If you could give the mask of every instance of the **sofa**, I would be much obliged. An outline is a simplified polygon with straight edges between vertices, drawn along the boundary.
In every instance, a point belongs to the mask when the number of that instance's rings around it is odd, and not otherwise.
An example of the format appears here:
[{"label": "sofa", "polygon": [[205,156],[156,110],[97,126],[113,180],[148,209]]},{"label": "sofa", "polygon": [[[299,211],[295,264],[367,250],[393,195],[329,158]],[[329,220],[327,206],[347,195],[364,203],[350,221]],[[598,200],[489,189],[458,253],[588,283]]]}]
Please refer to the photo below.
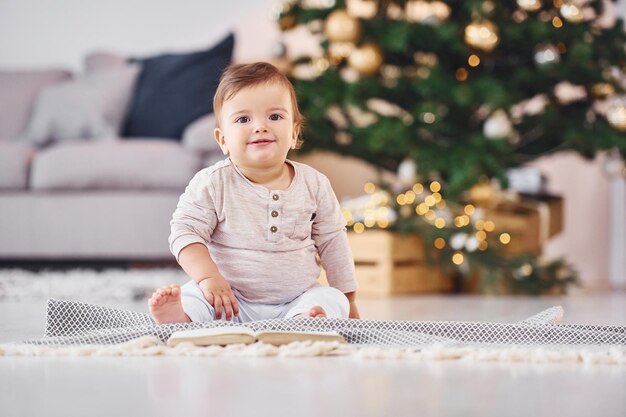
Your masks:
[{"label": "sofa", "polygon": [[77,73],[62,69],[48,69],[24,71],[0,70],[0,260],[172,260],[167,243],[170,217],[185,186],[196,172],[224,157],[213,139],[212,97],[221,72],[231,60],[234,40],[232,33],[206,50],[139,58],[125,57],[108,53],[93,53],[85,57],[83,72]]}]

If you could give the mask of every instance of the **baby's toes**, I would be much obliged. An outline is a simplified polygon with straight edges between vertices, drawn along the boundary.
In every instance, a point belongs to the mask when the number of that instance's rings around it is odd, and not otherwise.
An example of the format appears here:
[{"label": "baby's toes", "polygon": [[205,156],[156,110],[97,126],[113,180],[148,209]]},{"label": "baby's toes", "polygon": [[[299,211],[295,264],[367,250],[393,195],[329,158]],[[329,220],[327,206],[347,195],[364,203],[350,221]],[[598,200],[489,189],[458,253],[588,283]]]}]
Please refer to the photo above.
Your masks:
[{"label": "baby's toes", "polygon": [[180,289],[180,286],[176,284],[171,284],[166,287],[169,293],[173,293]]},{"label": "baby's toes", "polygon": [[326,317],[326,315],[325,311],[322,307],[318,306],[316,306],[312,308],[311,309],[309,312],[310,317],[318,318],[322,317]]}]

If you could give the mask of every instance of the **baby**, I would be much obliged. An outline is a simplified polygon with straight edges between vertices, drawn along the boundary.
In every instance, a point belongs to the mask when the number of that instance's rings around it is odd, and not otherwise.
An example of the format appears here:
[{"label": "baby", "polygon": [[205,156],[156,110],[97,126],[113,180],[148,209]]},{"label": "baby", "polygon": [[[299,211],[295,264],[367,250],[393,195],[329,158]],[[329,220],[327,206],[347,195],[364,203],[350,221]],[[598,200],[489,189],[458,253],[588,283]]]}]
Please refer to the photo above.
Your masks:
[{"label": "baby", "polygon": [[[214,98],[214,110],[216,118],[215,138],[223,152],[228,158],[198,172],[190,182],[180,199],[171,221],[170,249],[183,269],[193,279],[181,287],[174,285],[158,288],[149,301],[150,313],[158,324],[226,319],[241,322],[266,319],[301,317],[359,318],[355,298],[356,284],[353,259],[348,244],[344,219],[328,178],[309,166],[286,159],[289,150],[298,147],[302,120],[293,86],[278,69],[267,63],[231,65],[223,74]],[[322,287],[316,282],[320,272],[318,255],[331,287]]]}]

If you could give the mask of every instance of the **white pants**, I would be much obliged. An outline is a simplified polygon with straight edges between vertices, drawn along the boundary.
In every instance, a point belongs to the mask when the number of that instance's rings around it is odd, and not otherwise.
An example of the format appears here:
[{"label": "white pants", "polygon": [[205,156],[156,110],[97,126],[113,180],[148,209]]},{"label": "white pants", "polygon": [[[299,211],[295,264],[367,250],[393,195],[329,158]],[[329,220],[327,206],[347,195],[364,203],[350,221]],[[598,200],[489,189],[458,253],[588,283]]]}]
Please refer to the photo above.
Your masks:
[{"label": "white pants", "polygon": [[[313,287],[288,303],[280,304],[265,304],[251,303],[241,299],[235,294],[239,308],[239,317],[232,320],[236,322],[246,322],[260,320],[282,318],[290,318],[309,311],[313,306],[320,306],[325,310],[327,318],[348,318],[349,310],[349,302],[346,296],[336,288],[328,287]],[[184,311],[193,322],[211,321],[215,320],[215,311],[205,298],[197,283],[192,280],[181,287],[181,298]],[[226,320],[223,310],[221,320]]]}]

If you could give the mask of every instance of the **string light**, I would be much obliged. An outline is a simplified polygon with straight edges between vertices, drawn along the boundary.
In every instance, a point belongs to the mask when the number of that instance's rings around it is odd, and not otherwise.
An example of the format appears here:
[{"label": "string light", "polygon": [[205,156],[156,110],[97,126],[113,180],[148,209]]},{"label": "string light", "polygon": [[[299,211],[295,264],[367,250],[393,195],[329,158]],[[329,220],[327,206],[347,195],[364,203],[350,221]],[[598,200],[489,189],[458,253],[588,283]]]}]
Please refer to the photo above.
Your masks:
[{"label": "string light", "polygon": [[435,205],[436,203],[435,197],[433,195],[429,195],[424,199],[424,203],[428,206],[430,207]]},{"label": "string light", "polygon": [[430,190],[434,193],[439,192],[441,189],[441,184],[437,181],[433,181],[430,185]]},{"label": "string light", "polygon": [[468,60],[468,64],[472,67],[477,67],[480,63],[480,59],[477,55],[473,54],[469,56]]},{"label": "string light", "polygon": [[432,221],[436,218],[436,213],[432,210],[428,210],[428,212],[424,215],[427,220]]},{"label": "string light", "polygon": [[479,250],[484,251],[488,248],[488,244],[487,241],[481,241],[479,244]]},{"label": "string light", "polygon": [[464,257],[462,253],[460,252],[456,252],[452,257],[453,264],[460,265],[464,262]]},{"label": "string light", "polygon": [[406,204],[413,204],[416,198],[416,194],[412,190],[405,192]]},{"label": "string light", "polygon": [[563,25],[563,23],[561,19],[557,16],[556,16],[552,19],[552,23],[555,28],[561,28]]},{"label": "string light", "polygon": [[469,204],[464,207],[464,212],[469,216],[473,215],[475,212],[475,208],[473,205]]},{"label": "string light", "polygon": [[440,250],[446,247],[446,243],[445,239],[441,238],[436,238],[434,242],[435,249],[436,248]]},{"label": "string light", "polygon": [[397,204],[398,203],[400,205],[405,205],[406,203],[406,196],[403,194],[401,194],[396,197]]},{"label": "string light", "polygon": [[373,183],[369,182],[364,185],[364,191],[368,194],[372,194],[376,191],[376,187]]},{"label": "string light", "polygon": [[417,183],[412,187],[412,189],[416,195],[417,195],[421,194],[424,190],[423,184]]},{"label": "string light", "polygon": [[466,81],[468,77],[468,71],[464,68],[458,68],[456,71],[456,79],[459,81]]},{"label": "string light", "polygon": [[488,231],[486,232],[491,232],[495,230],[495,225],[493,221],[489,220],[484,222],[484,230]]},{"label": "string light", "polygon": [[416,213],[419,215],[424,215],[429,211],[429,207],[428,205],[424,203],[420,203],[416,208]]},{"label": "string light", "polygon": [[446,225],[445,219],[444,219],[440,217],[435,219],[435,227],[437,227],[439,229],[443,229]]},{"label": "string light", "polygon": [[479,231],[477,231],[475,235],[476,237],[479,241],[486,241],[487,233],[481,230]]},{"label": "string light", "polygon": [[502,233],[499,237],[500,242],[505,245],[509,244],[511,240],[511,236],[507,233]]},{"label": "string light", "polygon": [[362,223],[358,222],[359,223],[355,223],[353,227],[354,232],[358,234],[363,233],[365,229],[365,227]]}]

